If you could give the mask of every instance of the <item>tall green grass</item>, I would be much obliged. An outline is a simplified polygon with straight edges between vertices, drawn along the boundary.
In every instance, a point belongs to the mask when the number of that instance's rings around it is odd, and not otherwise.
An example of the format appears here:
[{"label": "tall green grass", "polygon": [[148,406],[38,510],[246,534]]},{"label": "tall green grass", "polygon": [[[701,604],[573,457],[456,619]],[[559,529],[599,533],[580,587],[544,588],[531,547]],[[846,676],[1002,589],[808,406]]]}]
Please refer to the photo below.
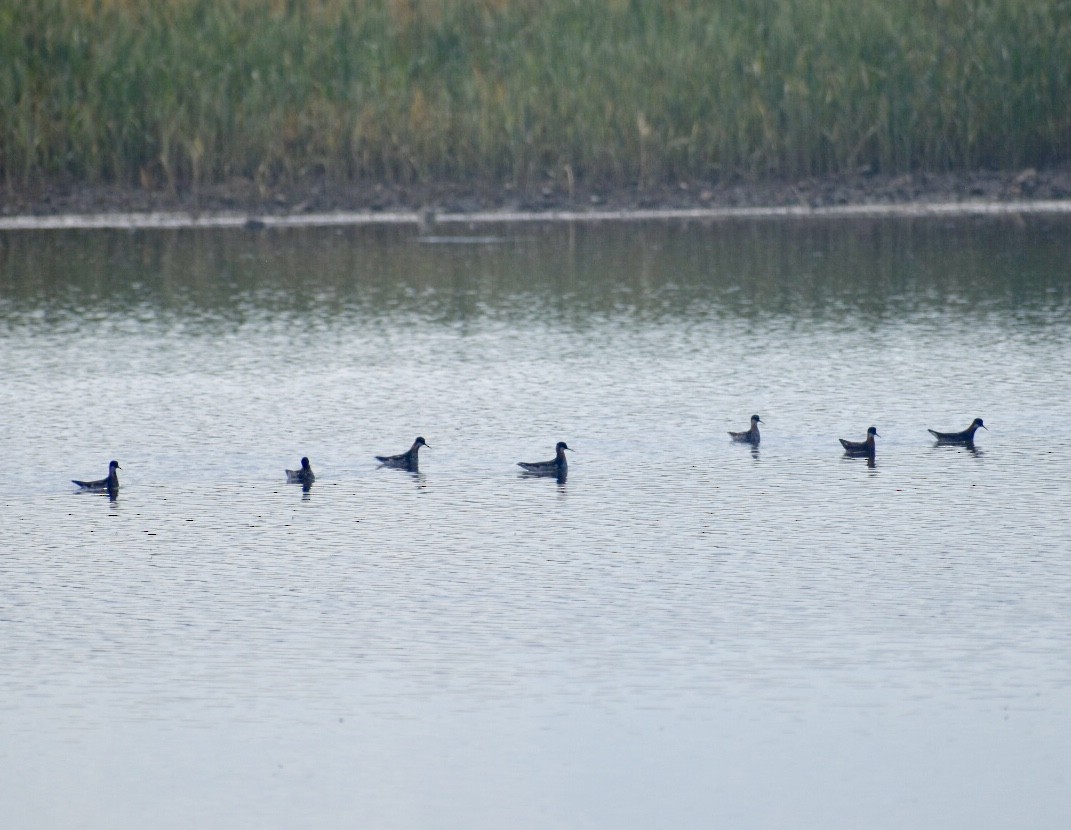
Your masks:
[{"label": "tall green grass", "polygon": [[1071,160],[1071,0],[348,0],[0,0],[0,175],[13,187],[57,179],[180,187],[247,176],[266,186],[314,175],[336,180],[512,182],[521,187],[548,176],[597,184],[650,183],[698,178],[793,177],[868,170],[893,172],[1043,165]]}]

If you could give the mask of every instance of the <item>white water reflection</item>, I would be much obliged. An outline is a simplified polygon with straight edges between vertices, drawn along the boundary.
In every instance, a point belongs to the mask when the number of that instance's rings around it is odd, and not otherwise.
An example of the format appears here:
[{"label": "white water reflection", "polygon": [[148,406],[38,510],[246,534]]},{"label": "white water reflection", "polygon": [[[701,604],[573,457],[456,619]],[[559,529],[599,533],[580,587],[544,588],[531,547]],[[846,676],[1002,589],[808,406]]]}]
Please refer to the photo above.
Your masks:
[{"label": "white water reflection", "polygon": [[[794,231],[766,226],[725,234],[697,228],[522,238],[487,250],[415,245],[406,237],[348,235],[67,237],[8,244],[0,285],[0,411],[9,413],[0,446],[12,475],[0,505],[1,732],[6,826],[437,827],[749,827],[1058,826],[1071,810],[1066,783],[1071,635],[1071,530],[1067,523],[1069,355],[1068,236],[1050,227]],[[67,481],[116,457],[124,469],[118,500],[74,493]],[[558,439],[577,449],[566,483],[521,477],[515,462],[550,456]],[[374,454],[404,450],[418,433],[428,438],[419,475],[377,468]],[[975,452],[935,445],[925,429],[961,428],[979,415],[987,422]],[[871,423],[881,432],[875,467],[843,457],[837,437],[860,437]],[[757,453],[727,438],[755,411],[766,423]],[[305,454],[318,475],[309,492],[286,484],[283,470]]]}]

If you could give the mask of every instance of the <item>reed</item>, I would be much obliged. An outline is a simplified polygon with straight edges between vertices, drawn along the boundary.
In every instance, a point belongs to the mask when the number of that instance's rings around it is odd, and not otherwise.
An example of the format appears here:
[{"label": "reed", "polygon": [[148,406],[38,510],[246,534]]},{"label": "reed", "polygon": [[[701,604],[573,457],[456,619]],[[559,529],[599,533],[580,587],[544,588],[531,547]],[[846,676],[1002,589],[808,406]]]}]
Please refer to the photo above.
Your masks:
[{"label": "reed", "polygon": [[512,183],[521,188],[548,179],[617,185],[690,179],[787,178],[869,170],[885,172],[1040,166],[1071,160],[1071,0],[485,0],[163,0],[0,0],[0,173],[11,188],[58,179],[178,188],[248,176],[265,188],[314,175],[337,181]]}]

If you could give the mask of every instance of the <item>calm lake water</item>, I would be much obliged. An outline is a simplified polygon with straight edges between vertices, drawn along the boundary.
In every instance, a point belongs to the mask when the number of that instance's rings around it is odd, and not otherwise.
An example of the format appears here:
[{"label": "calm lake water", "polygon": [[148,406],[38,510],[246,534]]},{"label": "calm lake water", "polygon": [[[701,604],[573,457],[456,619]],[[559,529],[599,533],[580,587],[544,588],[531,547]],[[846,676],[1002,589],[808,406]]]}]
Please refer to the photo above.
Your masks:
[{"label": "calm lake water", "polygon": [[[0,236],[0,453],[10,470],[0,507],[0,793],[4,828],[476,828],[1066,828],[1071,817],[1071,224],[1066,220],[923,222],[903,220],[477,228],[481,240],[425,242],[408,229],[7,233]],[[549,459],[559,439],[575,448],[566,482],[522,477],[514,463]],[[373,455],[405,451],[417,434],[427,439],[419,474],[377,468]],[[119,499],[75,492],[70,478],[102,478],[112,457],[122,465]],[[935,446],[925,429],[959,430],[983,416],[976,451]],[[880,431],[875,465],[843,456],[837,438],[861,439],[872,424]],[[758,451],[728,441],[755,412],[766,422]],[[306,454],[318,477],[308,493],[284,479]]]}]

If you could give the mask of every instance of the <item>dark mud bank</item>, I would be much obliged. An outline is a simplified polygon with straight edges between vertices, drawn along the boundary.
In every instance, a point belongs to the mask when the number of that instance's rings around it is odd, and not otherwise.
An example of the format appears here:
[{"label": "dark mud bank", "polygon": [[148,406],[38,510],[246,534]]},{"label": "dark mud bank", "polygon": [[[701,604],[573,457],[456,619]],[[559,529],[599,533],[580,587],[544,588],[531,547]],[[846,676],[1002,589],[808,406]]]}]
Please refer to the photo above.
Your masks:
[{"label": "dark mud bank", "polygon": [[242,179],[194,189],[174,190],[62,183],[23,188],[0,187],[0,216],[58,216],[70,214],[138,213],[243,214],[254,216],[287,216],[331,212],[391,213],[432,210],[438,213],[463,214],[494,211],[534,213],[605,211],[700,210],[795,207],[818,208],[857,205],[906,205],[926,203],[1049,201],[1071,199],[1071,167],[1046,170],[1029,169],[1012,172],[978,172],[958,174],[862,175],[809,179],[792,182],[682,182],[670,185],[595,188],[550,180],[522,191],[508,184],[497,187],[473,184],[439,183],[392,185],[373,183],[341,183],[311,180],[290,185],[267,187]]}]

